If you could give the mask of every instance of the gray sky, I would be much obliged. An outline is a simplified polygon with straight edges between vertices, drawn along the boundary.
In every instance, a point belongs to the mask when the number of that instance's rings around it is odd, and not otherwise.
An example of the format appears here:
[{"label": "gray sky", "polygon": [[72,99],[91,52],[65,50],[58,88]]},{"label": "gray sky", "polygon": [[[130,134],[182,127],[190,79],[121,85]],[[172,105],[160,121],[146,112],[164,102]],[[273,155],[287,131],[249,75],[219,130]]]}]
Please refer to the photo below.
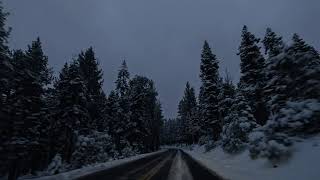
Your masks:
[{"label": "gray sky", "polygon": [[239,58],[236,54],[240,39],[241,28],[244,24],[248,25],[250,31],[254,32],[257,36],[262,37],[268,26],[288,40],[294,32],[298,33],[309,43],[320,49],[320,25],[319,21],[320,13],[320,0],[314,0],[4,0],[4,6],[11,14],[9,18],[9,24],[13,29],[10,42],[12,48],[24,48],[39,35],[42,40],[45,52],[49,57],[49,63],[57,72],[62,65],[85,48],[93,46],[104,72],[105,83],[104,87],[107,92],[113,89],[118,69],[123,58],[127,60],[131,74],[146,75],[155,81],[166,117],[175,117],[178,102],[182,95],[186,81],[189,81],[197,90],[200,84],[199,79],[200,52],[204,40],[208,40],[214,52],[220,59],[221,74],[226,67],[232,74],[234,81],[239,81]]}]

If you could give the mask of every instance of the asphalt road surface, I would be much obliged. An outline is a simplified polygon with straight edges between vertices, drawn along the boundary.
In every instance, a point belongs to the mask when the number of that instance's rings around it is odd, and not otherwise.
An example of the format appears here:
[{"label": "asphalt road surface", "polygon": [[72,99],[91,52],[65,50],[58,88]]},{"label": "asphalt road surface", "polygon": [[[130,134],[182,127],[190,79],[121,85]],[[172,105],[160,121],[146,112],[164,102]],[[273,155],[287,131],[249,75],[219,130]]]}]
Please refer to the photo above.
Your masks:
[{"label": "asphalt road surface", "polygon": [[87,175],[77,179],[78,180],[224,180],[216,174],[200,164],[187,154],[181,150],[173,149],[166,150],[167,151],[143,158],[121,165],[105,170],[91,174]]}]

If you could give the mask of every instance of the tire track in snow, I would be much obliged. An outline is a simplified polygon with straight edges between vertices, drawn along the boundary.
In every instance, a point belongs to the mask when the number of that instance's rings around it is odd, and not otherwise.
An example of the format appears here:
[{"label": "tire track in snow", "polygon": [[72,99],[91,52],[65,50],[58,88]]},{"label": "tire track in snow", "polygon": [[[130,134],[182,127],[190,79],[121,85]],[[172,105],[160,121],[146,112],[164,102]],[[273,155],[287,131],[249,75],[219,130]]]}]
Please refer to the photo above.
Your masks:
[{"label": "tire track in snow", "polygon": [[168,180],[193,180],[193,178],[189,169],[189,168],[184,160],[182,159],[181,150],[178,150],[178,151],[174,159],[169,173]]}]

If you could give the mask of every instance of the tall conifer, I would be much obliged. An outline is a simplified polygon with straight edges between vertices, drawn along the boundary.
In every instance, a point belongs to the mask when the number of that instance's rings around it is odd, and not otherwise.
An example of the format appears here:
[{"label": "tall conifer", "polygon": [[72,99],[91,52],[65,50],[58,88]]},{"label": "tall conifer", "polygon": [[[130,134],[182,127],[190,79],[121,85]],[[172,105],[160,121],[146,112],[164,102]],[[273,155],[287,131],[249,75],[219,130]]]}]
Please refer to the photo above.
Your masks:
[{"label": "tall conifer", "polygon": [[221,131],[221,128],[219,120],[218,111],[218,100],[219,90],[220,84],[219,86],[220,81],[218,69],[219,69],[218,61],[216,57],[212,52],[207,41],[205,41],[203,47],[201,56],[200,75],[201,81],[202,83],[199,98],[199,102],[201,113],[201,122],[202,130],[204,130],[206,136],[210,136],[213,135],[213,139],[217,140]]}]

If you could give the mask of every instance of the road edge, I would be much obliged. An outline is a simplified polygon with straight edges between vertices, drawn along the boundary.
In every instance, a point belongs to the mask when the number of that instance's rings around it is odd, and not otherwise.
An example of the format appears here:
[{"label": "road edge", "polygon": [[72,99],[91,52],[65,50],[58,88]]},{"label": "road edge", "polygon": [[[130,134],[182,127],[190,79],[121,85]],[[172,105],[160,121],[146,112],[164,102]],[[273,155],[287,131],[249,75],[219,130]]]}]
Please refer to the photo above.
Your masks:
[{"label": "road edge", "polygon": [[213,175],[218,177],[219,179],[224,180],[229,180],[231,179],[227,179],[222,176],[220,176],[222,175],[218,173],[212,169],[203,164],[202,162],[195,158],[190,154],[186,151],[182,149],[180,149],[181,153],[193,160],[195,162],[200,166],[208,171]]},{"label": "road edge", "polygon": [[25,180],[75,180],[98,172],[107,170],[121,166],[122,166],[128,163],[133,163],[142,159],[144,159],[159,155],[160,154],[165,153],[169,150],[167,149],[162,149],[160,150],[155,152],[143,154],[138,155],[127,158],[111,161],[90,166],[65,172],[54,175],[27,179]]}]

